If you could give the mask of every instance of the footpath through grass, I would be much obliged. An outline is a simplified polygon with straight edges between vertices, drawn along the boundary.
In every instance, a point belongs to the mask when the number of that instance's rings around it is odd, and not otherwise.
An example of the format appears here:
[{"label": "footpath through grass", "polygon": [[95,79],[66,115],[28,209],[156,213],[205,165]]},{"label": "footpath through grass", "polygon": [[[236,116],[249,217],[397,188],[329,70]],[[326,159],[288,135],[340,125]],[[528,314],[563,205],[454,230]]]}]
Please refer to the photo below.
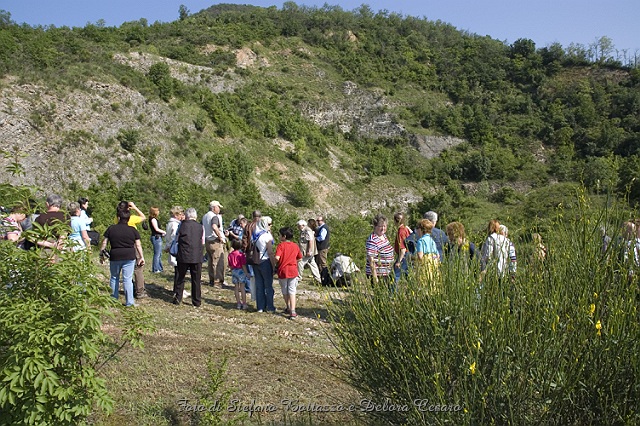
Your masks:
[{"label": "footpath through grass", "polygon": [[[358,424],[356,415],[333,407],[359,403],[358,394],[340,378],[340,358],[330,339],[326,303],[331,298],[342,298],[342,294],[316,286],[305,280],[299,287],[297,319],[291,320],[281,314],[284,303],[276,280],[274,284],[277,314],[257,313],[252,300],[248,311],[237,310],[233,290],[230,285],[222,289],[204,286],[202,291],[203,303],[200,308],[194,308],[187,297],[181,306],[171,305],[173,273],[169,269],[161,274],[146,273],[146,286],[149,297],[138,301],[140,307],[153,316],[157,332],[144,338],[145,347],[142,351],[126,348],[118,354],[118,358],[100,371],[116,403],[113,415],[95,417],[91,422],[101,425],[186,425],[195,423],[195,416],[188,406],[198,406],[202,388],[210,378],[207,368],[208,359],[219,365],[226,359],[227,363],[221,388],[231,392],[228,398],[218,395],[220,405],[211,409],[219,411],[225,421],[240,417],[240,424]],[[117,324],[105,323],[107,331],[117,332]],[[108,278],[108,269],[105,264],[104,273]],[[187,275],[186,289],[190,289]]]}]

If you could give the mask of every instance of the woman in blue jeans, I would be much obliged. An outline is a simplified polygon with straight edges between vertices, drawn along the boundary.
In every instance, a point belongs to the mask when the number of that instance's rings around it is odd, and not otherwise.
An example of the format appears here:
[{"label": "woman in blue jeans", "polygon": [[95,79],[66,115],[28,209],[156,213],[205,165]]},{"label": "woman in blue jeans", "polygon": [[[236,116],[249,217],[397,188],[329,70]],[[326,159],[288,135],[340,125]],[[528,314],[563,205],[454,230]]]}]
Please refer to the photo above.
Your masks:
[{"label": "woman in blue jeans", "polygon": [[119,280],[120,274],[122,271],[126,306],[135,306],[132,277],[136,261],[136,253],[138,256],[138,265],[142,267],[145,263],[140,239],[140,235],[134,227],[128,226],[130,215],[130,211],[118,210],[117,214],[118,220],[118,224],[110,226],[104,233],[104,239],[101,246],[101,252],[106,249],[107,245],[110,245],[109,255],[110,265],[110,283],[112,295],[115,299],[119,299]]},{"label": "woman in blue jeans", "polygon": [[[263,216],[257,224],[252,236],[253,241],[257,252],[258,262],[253,268],[255,278],[256,300],[256,307],[259,312],[275,312],[274,300],[273,277],[274,269],[276,262],[273,247],[273,237],[271,233],[272,219],[268,216]],[[247,256],[253,255],[253,253],[248,253]]]},{"label": "woman in blue jeans", "polygon": [[166,233],[165,231],[161,229],[158,219],[159,213],[159,207],[151,207],[149,217],[151,236],[151,243],[154,251],[152,267],[152,273],[159,273],[163,272],[163,267],[161,261],[162,253],[164,244],[163,243],[163,238]]}]

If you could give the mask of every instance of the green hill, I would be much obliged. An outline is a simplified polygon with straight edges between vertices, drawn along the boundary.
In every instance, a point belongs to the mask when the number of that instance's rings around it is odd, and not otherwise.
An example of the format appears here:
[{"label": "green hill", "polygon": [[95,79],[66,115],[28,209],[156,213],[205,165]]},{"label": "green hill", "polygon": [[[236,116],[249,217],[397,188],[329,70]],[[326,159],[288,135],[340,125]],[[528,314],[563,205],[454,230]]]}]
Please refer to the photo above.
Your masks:
[{"label": "green hill", "polygon": [[[201,206],[214,195],[234,213],[256,206],[276,206],[303,213],[319,211],[340,216],[373,212],[387,208],[406,208],[446,192],[457,213],[465,204],[494,203],[497,209],[522,201],[525,194],[558,182],[582,182],[594,193],[614,192],[637,202],[640,198],[640,130],[640,71],[615,59],[605,36],[592,46],[537,46],[528,38],[510,44],[460,31],[449,24],[386,12],[374,13],[367,5],[348,12],[337,6],[303,7],[289,1],[282,9],[219,4],[192,15],[183,9],[175,22],[151,24],[142,18],[113,28],[91,23],[82,28],[31,27],[14,23],[7,11],[0,18],[0,138],[5,142],[0,182],[31,185],[76,197],[79,192],[108,200],[130,197],[165,207],[177,202]],[[434,207],[447,211],[446,203]]]}]

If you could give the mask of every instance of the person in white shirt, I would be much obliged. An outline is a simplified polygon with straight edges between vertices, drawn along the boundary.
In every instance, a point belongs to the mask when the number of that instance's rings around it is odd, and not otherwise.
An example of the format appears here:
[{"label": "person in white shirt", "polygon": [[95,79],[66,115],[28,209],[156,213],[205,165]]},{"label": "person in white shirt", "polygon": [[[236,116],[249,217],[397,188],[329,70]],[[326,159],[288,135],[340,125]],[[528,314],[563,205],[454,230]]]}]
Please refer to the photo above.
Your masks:
[{"label": "person in white shirt", "polygon": [[299,279],[302,280],[304,268],[308,265],[311,270],[315,282],[319,284],[321,280],[319,270],[315,260],[315,256],[317,253],[314,231],[310,228],[305,220],[300,220],[296,223],[300,232],[299,247],[301,251],[303,258],[298,261],[298,271]]},{"label": "person in white shirt", "polygon": [[501,234],[500,227],[500,223],[496,220],[491,220],[488,225],[487,237],[482,247],[481,254],[481,264],[482,278],[486,274],[489,269],[495,269],[499,278],[504,278],[509,271],[509,263],[510,259],[509,252],[509,241],[505,236]]},{"label": "person in white shirt", "polygon": [[222,206],[219,201],[214,200],[209,203],[210,211],[205,214],[202,219],[202,223],[205,231],[205,248],[208,258],[208,267],[209,285],[215,286],[221,288],[224,286],[225,267],[225,261],[226,257],[225,253],[226,241],[222,217],[220,213]]}]

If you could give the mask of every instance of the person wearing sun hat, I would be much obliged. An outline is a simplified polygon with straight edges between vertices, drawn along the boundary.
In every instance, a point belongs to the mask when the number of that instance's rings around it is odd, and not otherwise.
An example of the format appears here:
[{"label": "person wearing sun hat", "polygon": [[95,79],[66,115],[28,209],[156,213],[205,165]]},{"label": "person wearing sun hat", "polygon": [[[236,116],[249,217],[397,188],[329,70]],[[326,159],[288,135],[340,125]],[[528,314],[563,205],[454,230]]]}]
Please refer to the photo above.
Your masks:
[{"label": "person wearing sun hat", "polygon": [[208,268],[209,284],[222,288],[224,286],[225,262],[225,247],[226,239],[224,231],[222,216],[220,212],[223,207],[219,201],[215,200],[209,203],[209,211],[202,217],[202,224],[204,228],[205,236],[205,247],[208,258]]},{"label": "person wearing sun hat", "polygon": [[314,231],[309,227],[307,221],[302,219],[297,222],[297,226],[300,231],[300,236],[298,244],[303,257],[298,262],[298,277],[300,281],[302,279],[305,266],[308,265],[311,270],[314,279],[316,283],[320,283],[320,273],[317,265],[315,261],[315,256],[317,252]]}]

